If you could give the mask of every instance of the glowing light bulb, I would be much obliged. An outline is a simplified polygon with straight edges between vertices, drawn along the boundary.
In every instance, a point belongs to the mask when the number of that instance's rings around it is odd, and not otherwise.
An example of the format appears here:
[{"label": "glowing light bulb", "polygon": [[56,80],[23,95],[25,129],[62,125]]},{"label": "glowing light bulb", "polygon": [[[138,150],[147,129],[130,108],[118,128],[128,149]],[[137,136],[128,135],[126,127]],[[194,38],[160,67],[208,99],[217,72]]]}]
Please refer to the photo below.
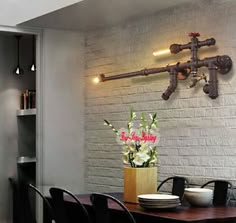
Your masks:
[{"label": "glowing light bulb", "polygon": [[155,51],[153,52],[153,56],[159,56],[167,54],[171,53],[170,52],[170,50],[168,49],[164,49],[166,50]]},{"label": "glowing light bulb", "polygon": [[99,77],[95,77],[93,80],[94,85],[95,84],[98,84],[100,81]]}]

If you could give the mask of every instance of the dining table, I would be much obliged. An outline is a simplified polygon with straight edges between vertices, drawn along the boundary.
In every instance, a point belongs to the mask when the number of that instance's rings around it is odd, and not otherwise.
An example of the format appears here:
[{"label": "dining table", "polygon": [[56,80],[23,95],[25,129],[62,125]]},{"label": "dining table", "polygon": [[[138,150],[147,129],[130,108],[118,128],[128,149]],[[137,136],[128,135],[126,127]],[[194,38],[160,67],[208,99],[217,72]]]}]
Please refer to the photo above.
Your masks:
[{"label": "dining table", "polygon": [[[221,206],[213,207],[215,206],[203,207],[197,207],[191,206],[186,203],[181,205],[176,208],[172,209],[145,209],[141,207],[138,203],[128,203],[123,201],[123,193],[119,192],[114,193],[109,193],[109,195],[112,195],[123,203],[133,215],[137,223],[157,223],[166,222],[170,223],[191,222],[197,223],[220,222],[226,222],[231,223],[236,222],[236,207]],[[108,206],[111,213],[114,214],[114,223],[122,222],[122,218],[118,217],[122,215],[122,211],[120,207],[112,203],[109,203]],[[90,214],[94,214],[93,213],[92,205],[90,199],[90,194],[76,194],[76,196],[85,206],[88,210]],[[65,197],[65,201],[72,206],[75,201],[68,197]]]}]

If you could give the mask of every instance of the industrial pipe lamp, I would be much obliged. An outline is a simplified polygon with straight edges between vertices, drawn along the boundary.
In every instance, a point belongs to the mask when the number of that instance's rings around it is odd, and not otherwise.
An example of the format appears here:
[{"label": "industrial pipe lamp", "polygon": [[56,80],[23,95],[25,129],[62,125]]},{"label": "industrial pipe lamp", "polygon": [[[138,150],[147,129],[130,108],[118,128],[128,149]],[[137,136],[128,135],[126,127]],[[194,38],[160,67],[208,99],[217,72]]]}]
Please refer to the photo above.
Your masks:
[{"label": "industrial pipe lamp", "polygon": [[[191,59],[183,63],[178,62],[173,65],[168,65],[164,67],[153,68],[145,69],[128,73],[119,74],[111,76],[106,76],[102,74],[94,79],[94,83],[104,82],[111,80],[126,78],[138,76],[147,76],[153,74],[164,72],[169,72],[170,79],[170,83],[166,91],[162,95],[163,100],[168,100],[171,94],[175,91],[177,86],[178,80],[183,80],[187,79],[190,74],[191,76],[191,82],[189,87],[194,87],[200,80],[204,80],[205,84],[203,88],[204,93],[208,94],[208,96],[212,99],[218,98],[218,84],[217,73],[223,74],[227,74],[231,70],[232,66],[232,61],[230,57],[226,55],[211,57],[200,59],[198,57],[198,49],[204,46],[210,46],[215,45],[216,42],[214,38],[207,39],[203,41],[199,41],[198,37],[201,35],[198,33],[188,33],[192,40],[186,44],[172,44],[168,50],[160,52],[154,52],[153,55],[156,56],[164,54],[169,52],[173,54],[177,54],[183,50],[190,50],[191,54]],[[207,67],[209,72],[208,79],[205,74],[198,74],[198,68],[202,67]]]}]

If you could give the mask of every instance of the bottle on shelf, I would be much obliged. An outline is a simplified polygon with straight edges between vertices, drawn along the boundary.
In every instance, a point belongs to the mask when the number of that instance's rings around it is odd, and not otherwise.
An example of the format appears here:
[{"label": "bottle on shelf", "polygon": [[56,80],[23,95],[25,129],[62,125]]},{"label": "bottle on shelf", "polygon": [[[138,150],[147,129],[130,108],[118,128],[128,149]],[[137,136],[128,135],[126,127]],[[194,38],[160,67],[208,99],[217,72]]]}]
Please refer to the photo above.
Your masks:
[{"label": "bottle on shelf", "polygon": [[27,89],[21,94],[21,98],[20,109],[32,109],[36,108],[36,92],[35,90],[31,90]]}]

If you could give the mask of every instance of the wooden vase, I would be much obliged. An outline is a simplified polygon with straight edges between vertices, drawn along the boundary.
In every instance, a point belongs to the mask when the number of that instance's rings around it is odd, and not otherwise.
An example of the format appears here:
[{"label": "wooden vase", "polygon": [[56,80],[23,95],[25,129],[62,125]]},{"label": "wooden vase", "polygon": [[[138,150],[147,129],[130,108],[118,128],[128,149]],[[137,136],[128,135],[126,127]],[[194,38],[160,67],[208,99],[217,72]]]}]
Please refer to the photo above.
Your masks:
[{"label": "wooden vase", "polygon": [[137,196],[141,194],[145,194],[156,193],[157,191],[157,167],[138,168],[124,167],[124,201],[127,202],[134,203],[138,203],[138,199]]}]

